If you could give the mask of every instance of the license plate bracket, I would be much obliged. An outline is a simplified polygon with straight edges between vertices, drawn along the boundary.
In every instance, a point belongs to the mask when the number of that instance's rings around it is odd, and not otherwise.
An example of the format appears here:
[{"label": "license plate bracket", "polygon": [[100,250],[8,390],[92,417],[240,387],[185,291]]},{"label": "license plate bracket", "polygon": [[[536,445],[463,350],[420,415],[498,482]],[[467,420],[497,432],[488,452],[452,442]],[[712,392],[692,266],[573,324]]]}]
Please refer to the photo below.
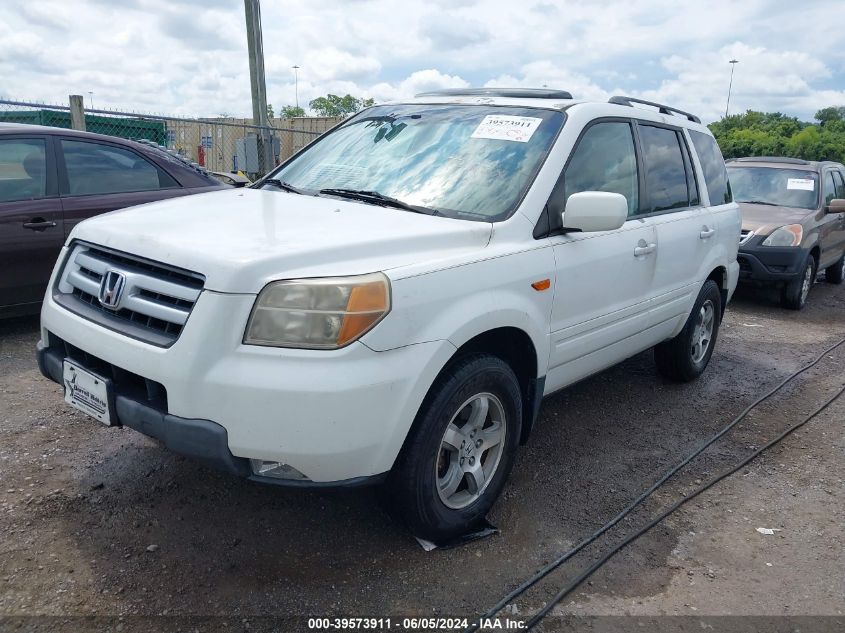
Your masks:
[{"label": "license plate bracket", "polygon": [[65,392],[65,401],[72,406],[107,426],[117,426],[114,414],[113,384],[111,380],[98,375],[68,359],[63,361],[63,381]]}]

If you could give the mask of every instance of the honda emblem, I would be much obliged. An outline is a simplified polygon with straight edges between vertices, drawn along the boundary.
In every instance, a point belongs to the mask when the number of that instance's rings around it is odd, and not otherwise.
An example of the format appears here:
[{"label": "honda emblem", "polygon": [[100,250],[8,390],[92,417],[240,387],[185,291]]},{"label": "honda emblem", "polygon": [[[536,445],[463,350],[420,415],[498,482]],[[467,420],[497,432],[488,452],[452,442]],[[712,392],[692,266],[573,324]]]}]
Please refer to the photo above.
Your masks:
[{"label": "honda emblem", "polygon": [[101,280],[98,298],[101,305],[109,309],[116,310],[118,306],[125,286],[126,278],[124,274],[114,270],[108,270]]}]

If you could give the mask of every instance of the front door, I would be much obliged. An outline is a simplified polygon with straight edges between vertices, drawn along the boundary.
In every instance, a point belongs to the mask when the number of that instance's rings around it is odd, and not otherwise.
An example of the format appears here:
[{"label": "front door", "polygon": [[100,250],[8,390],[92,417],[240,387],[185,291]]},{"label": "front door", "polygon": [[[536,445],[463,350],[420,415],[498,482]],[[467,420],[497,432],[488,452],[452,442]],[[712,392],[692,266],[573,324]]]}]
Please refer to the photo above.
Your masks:
[{"label": "front door", "polygon": [[551,344],[547,391],[555,390],[611,365],[644,349],[655,274],[658,243],[655,230],[650,220],[636,218],[639,207],[639,176],[631,122],[626,120],[599,120],[591,125],[582,135],[564,171],[561,183],[565,198],[579,191],[608,191],[625,195],[629,205],[629,220],[617,231],[590,233],[567,233],[552,238],[557,270],[554,302],[551,319]]},{"label": "front door", "polygon": [[825,211],[832,200],[842,197],[845,193],[845,188],[841,184],[841,176],[839,171],[830,170],[822,173],[822,208],[818,216],[819,224],[819,242],[821,255],[819,263],[819,269],[828,267],[836,263],[842,254],[845,240],[845,213],[829,213]]}]

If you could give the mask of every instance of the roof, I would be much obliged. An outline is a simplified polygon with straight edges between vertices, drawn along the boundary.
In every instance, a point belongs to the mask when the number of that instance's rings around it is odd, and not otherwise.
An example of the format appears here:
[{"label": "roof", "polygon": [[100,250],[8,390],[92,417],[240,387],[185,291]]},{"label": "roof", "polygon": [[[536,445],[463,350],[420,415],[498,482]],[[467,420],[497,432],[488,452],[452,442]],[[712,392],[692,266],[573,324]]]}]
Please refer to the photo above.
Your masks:
[{"label": "roof", "polygon": [[138,142],[129,139],[68,128],[21,123],[7,122],[0,122],[0,133],[23,133],[46,134],[59,134],[71,136],[81,136],[93,139],[103,140],[115,142],[134,143]]},{"label": "roof", "polygon": [[450,89],[419,93],[414,98],[394,101],[387,105],[414,104],[451,104],[523,107],[575,112],[587,106],[593,109],[595,116],[611,116],[628,117],[667,123],[698,130],[710,134],[710,132],[695,115],[664,104],[654,103],[627,96],[615,96],[606,101],[591,101],[573,98],[566,90],[525,88],[466,88],[464,89]]}]

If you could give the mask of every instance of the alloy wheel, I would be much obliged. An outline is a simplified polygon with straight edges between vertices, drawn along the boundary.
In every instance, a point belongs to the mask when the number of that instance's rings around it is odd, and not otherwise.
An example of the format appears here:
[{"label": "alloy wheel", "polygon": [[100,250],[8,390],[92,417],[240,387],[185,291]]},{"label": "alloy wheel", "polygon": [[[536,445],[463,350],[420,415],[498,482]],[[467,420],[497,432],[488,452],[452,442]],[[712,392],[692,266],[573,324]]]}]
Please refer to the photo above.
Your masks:
[{"label": "alloy wheel", "polygon": [[442,438],[435,467],[436,485],[440,499],[448,508],[459,509],[469,506],[481,496],[495,475],[502,457],[507,431],[506,417],[503,405],[497,397],[490,393],[481,393],[473,396],[461,405],[451,419]]},{"label": "alloy wheel", "polygon": [[697,364],[701,362],[705,357],[712,340],[715,320],[715,308],[712,300],[707,300],[702,305],[699,311],[695,326],[692,333],[691,346],[691,353],[692,361]]}]

